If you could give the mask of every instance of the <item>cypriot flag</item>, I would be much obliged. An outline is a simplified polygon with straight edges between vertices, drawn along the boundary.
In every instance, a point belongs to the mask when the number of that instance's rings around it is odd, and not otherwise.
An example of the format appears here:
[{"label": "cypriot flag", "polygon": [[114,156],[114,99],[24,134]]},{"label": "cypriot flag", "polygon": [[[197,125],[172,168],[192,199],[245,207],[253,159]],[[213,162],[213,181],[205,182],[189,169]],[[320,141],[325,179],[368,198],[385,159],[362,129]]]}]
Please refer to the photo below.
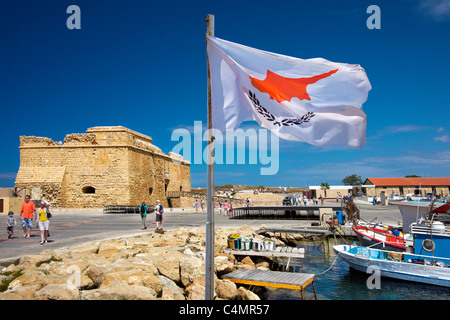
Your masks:
[{"label": "cypriot flag", "polygon": [[361,147],[365,142],[367,118],[361,107],[367,99],[371,85],[363,68],[358,65],[331,62],[321,58],[310,59],[306,60],[263,51],[227,41],[211,36],[207,36],[207,46],[210,68],[212,119],[213,127],[223,132],[229,129],[236,129],[244,121],[257,121],[261,126],[270,130],[281,138],[289,140],[302,141],[317,146],[322,146],[334,144]]}]

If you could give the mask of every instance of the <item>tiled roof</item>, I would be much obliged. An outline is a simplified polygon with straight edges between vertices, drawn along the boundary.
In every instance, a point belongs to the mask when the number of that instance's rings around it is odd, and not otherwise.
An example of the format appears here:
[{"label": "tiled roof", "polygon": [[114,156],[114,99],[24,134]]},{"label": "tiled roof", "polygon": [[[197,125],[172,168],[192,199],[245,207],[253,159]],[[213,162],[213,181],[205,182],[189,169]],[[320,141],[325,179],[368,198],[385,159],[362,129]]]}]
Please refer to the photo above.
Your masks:
[{"label": "tiled roof", "polygon": [[376,186],[435,186],[450,186],[450,177],[443,177],[433,178],[428,178],[367,178],[364,184],[372,184]]}]

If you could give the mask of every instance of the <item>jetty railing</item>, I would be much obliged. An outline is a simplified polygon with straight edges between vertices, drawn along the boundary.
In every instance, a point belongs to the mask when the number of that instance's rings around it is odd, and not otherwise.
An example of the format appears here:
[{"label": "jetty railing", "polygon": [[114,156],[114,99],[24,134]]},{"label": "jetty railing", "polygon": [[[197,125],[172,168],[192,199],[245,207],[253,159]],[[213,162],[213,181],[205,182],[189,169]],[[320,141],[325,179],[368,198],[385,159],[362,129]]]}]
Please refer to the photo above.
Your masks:
[{"label": "jetty railing", "polygon": [[[124,214],[122,213],[129,214],[136,214],[140,212],[140,206],[136,205],[108,205],[103,208],[103,213],[108,214]],[[153,213],[154,211],[154,207],[155,206],[151,205],[147,207],[147,212],[149,213]]]},{"label": "jetty railing", "polygon": [[231,211],[230,219],[263,219],[278,220],[276,219],[301,220],[305,219],[308,220],[319,220],[320,216],[319,209],[324,208],[330,208],[334,211],[342,210],[341,206],[332,207],[326,206],[270,206],[266,207],[245,207],[233,208],[232,213]]},{"label": "jetty railing", "polygon": [[[186,197],[198,199],[202,199],[206,201],[206,194],[194,192],[182,191],[168,191],[167,196],[167,198],[175,198]],[[237,204],[242,205],[246,203],[246,199],[242,199],[229,197],[226,196],[214,195],[214,201],[216,206],[218,206],[218,203],[227,201],[229,203],[233,203]]]}]

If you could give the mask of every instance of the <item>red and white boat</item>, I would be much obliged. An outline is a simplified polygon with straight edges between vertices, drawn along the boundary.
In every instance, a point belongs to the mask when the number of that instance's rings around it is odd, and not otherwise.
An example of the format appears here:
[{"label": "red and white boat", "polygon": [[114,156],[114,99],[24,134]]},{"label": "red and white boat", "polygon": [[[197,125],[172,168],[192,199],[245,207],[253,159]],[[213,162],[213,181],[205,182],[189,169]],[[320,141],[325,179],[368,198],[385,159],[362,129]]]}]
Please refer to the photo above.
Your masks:
[{"label": "red and white boat", "polygon": [[358,224],[353,226],[353,230],[356,234],[362,246],[374,248],[381,248],[396,251],[405,251],[408,246],[413,246],[413,236],[407,233],[403,233],[395,229],[394,227],[380,224],[368,224],[360,221]]}]

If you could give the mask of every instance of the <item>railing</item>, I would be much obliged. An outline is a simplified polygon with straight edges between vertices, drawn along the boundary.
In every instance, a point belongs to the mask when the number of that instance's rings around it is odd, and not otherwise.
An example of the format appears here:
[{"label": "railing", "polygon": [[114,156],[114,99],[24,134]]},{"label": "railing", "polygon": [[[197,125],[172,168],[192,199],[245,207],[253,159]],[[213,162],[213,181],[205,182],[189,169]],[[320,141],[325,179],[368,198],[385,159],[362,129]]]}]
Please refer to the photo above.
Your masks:
[{"label": "railing", "polygon": [[438,235],[449,236],[450,238],[450,228],[443,224],[428,224],[430,223],[422,224],[412,223],[411,226],[411,231],[412,233],[421,234],[427,234],[425,235],[432,234]]},{"label": "railing", "polygon": [[[320,216],[319,209],[321,208],[325,208],[327,207],[311,206],[307,207],[295,206],[270,206],[266,207],[248,207],[234,208],[231,214],[231,219],[278,219],[299,220],[303,219],[310,220],[318,220]],[[339,207],[332,207],[332,210],[336,211],[342,209]]]},{"label": "railing", "polygon": [[167,196],[169,198],[189,197],[198,198],[202,198],[206,197],[206,194],[190,192],[186,191],[168,191]]},{"label": "railing", "polygon": [[[103,210],[103,213],[108,214],[121,214],[125,213],[126,214],[135,214],[140,213],[140,206],[134,205],[108,205],[110,206],[105,206]],[[147,212],[150,213],[154,212],[154,206],[150,205],[152,206],[147,206]]]},{"label": "railing", "polygon": [[[207,195],[205,194],[192,192],[184,191],[168,191],[167,196],[167,198],[173,198],[188,197],[207,200],[206,199]],[[219,202],[224,202],[225,200],[229,203],[236,203],[243,204],[247,201],[244,199],[237,199],[224,196],[220,196],[216,195],[214,197],[214,201]]]}]

